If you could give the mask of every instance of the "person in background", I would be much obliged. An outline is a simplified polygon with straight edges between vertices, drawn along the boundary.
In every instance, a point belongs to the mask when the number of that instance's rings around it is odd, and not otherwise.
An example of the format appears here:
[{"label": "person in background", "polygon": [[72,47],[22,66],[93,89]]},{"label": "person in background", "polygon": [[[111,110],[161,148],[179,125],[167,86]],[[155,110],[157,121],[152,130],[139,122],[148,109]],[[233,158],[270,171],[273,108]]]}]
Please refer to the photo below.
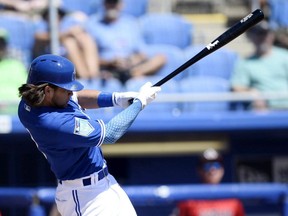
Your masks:
[{"label": "person in background", "polygon": [[[61,47],[60,50],[60,54],[66,57],[74,63],[76,68],[77,74],[77,78],[82,79],[90,80],[99,78],[99,58],[98,53],[97,46],[92,38],[82,27],[82,23],[86,21],[87,17],[84,13],[80,12],[67,13],[60,7],[58,7],[57,12],[58,12],[59,26],[59,39]],[[47,8],[42,14],[42,19],[37,25],[37,29],[35,35],[35,41],[33,50],[33,54],[34,58],[37,56],[44,54],[51,53],[50,42],[51,44],[50,35],[49,12]]]},{"label": "person in background", "polygon": [[198,163],[198,173],[202,183],[207,184],[220,184],[224,176],[225,170],[224,171],[223,158],[217,150],[210,148],[206,150],[205,150],[200,157]]},{"label": "person in background", "polygon": [[7,42],[9,35],[4,29],[0,29],[0,86],[0,99],[2,103],[0,105],[0,113],[5,113],[16,114],[17,108],[17,104],[11,105],[5,103],[11,102],[12,104],[16,101],[19,102],[17,87],[26,80],[27,74],[25,65],[19,60],[14,59],[9,56],[7,49]]},{"label": "person in background", "polygon": [[286,0],[259,0],[259,4],[262,9],[266,15],[266,18],[270,25],[272,30],[275,32],[275,36],[274,45],[280,47],[287,49],[288,49],[288,1]]},{"label": "person in background", "polygon": [[[275,33],[270,28],[269,23],[263,20],[261,23],[247,31],[247,36],[254,45],[255,49],[251,56],[240,59],[236,63],[234,70],[232,74],[231,83],[232,91],[237,92],[249,92],[252,94],[256,95],[267,92],[279,93],[288,92],[288,50],[274,46]],[[265,100],[260,98],[255,100],[250,104],[248,104],[248,109],[261,110],[261,111],[270,110],[284,110],[288,108],[288,100],[284,99],[273,99]]]},{"label": "person in background", "polygon": [[[206,216],[217,215],[241,216],[245,215],[243,206],[240,200],[232,198],[228,199],[222,199],[200,200],[187,200],[179,202],[173,212],[170,216]],[[210,148],[205,150],[199,158],[198,163],[197,171],[201,181],[201,183],[209,185],[215,185],[220,184],[223,178],[225,172],[222,155],[219,152],[212,148]]]},{"label": "person in background", "polygon": [[90,17],[86,27],[87,30],[94,39],[98,47],[100,59],[100,70],[108,76],[113,76],[120,80],[124,84],[130,78],[156,74],[157,72],[166,62],[165,56],[160,53],[152,57],[148,57],[143,50],[144,42],[142,38],[136,18],[128,15],[121,14],[122,4],[122,0],[104,0],[104,11],[103,16],[99,16],[96,14]]},{"label": "person in background", "polygon": [[0,9],[6,11],[12,11],[25,14],[30,14],[32,15],[40,13],[40,12],[46,8],[47,8],[49,1],[47,0],[0,0]]}]

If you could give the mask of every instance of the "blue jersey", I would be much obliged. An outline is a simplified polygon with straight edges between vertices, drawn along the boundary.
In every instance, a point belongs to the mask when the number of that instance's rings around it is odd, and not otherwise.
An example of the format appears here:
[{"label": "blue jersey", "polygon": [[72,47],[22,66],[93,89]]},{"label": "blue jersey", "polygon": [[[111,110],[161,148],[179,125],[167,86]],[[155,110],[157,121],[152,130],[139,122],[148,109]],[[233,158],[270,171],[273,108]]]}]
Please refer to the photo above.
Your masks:
[{"label": "blue jersey", "polygon": [[38,148],[44,155],[48,161],[51,167],[51,169],[59,180],[70,180],[87,176],[102,169],[104,163],[104,159],[100,147],[103,142],[105,135],[105,124],[100,120],[94,120],[84,113],[80,106],[74,101],[71,98],[66,108],[44,107],[31,107],[22,100],[19,105],[18,114],[21,122],[28,131],[35,142]]}]

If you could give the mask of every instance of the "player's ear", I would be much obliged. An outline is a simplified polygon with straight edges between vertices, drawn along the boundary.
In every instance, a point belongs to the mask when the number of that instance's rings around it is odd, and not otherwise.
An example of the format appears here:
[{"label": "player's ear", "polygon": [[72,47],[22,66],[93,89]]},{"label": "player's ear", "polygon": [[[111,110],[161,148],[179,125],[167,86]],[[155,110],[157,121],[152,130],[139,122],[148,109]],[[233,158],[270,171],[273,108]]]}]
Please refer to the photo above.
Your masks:
[{"label": "player's ear", "polygon": [[47,97],[51,97],[52,96],[54,92],[54,88],[48,85],[44,87],[44,95]]}]

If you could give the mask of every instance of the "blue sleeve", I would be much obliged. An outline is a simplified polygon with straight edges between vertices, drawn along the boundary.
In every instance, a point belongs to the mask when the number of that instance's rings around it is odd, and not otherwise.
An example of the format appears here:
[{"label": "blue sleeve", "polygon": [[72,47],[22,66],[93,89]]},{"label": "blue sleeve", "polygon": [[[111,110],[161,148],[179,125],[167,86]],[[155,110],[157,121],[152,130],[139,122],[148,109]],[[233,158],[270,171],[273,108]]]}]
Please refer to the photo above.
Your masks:
[{"label": "blue sleeve", "polygon": [[138,115],[142,108],[142,106],[141,102],[137,100],[127,108],[117,115],[106,124],[106,132],[104,140],[103,144],[104,143],[109,144],[114,143],[125,134],[134,121]]}]

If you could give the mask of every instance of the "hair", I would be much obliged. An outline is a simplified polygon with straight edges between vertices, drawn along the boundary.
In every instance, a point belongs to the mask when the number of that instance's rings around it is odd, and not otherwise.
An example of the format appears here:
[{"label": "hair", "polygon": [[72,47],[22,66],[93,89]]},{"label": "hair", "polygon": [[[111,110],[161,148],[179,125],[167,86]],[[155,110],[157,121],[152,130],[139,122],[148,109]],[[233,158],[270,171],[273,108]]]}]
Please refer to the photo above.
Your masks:
[{"label": "hair", "polygon": [[7,39],[3,37],[0,36],[0,60],[1,60],[7,56]]},{"label": "hair", "polygon": [[117,4],[122,0],[105,0],[105,2],[104,0],[105,4]]},{"label": "hair", "polygon": [[57,87],[48,83],[44,83],[39,85],[29,84],[24,84],[18,88],[19,93],[19,97],[22,97],[29,105],[34,106],[39,106],[43,101],[45,97],[45,95],[44,90],[46,86],[49,86],[53,88],[55,88]]}]

